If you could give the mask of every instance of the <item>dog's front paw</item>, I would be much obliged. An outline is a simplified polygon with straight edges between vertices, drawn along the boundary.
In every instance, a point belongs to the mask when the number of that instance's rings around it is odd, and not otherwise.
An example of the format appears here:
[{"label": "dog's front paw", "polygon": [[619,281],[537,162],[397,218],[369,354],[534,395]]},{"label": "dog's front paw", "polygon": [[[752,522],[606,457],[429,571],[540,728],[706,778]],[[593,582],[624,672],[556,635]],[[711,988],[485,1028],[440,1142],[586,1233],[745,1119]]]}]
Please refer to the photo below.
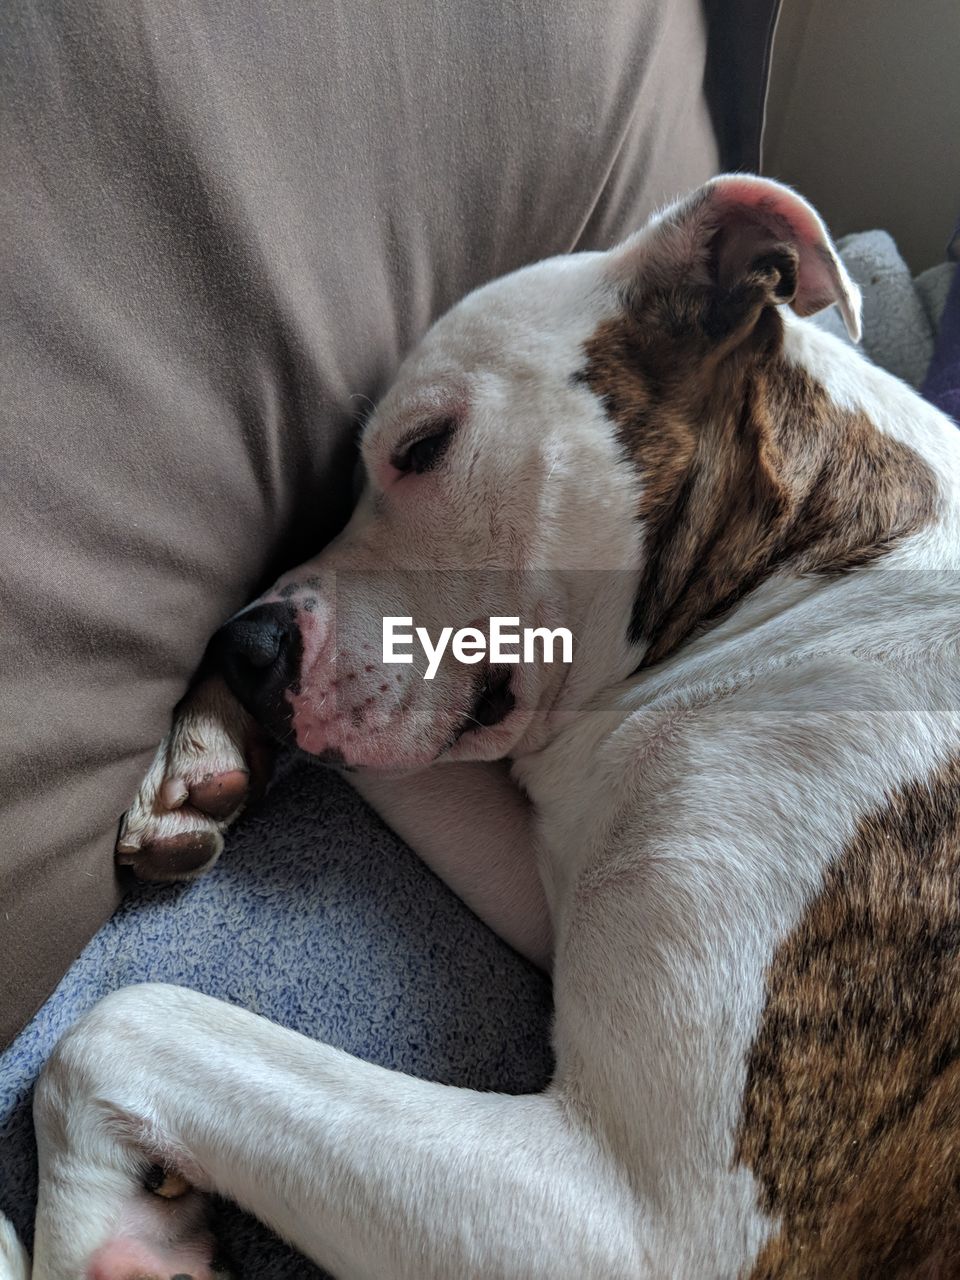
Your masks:
[{"label": "dog's front paw", "polygon": [[218,677],[199,684],[176,710],[173,728],[162,743],[132,805],[123,818],[117,845],[117,862],[130,867],[140,880],[165,881],[191,879],[213,866],[223,847],[223,833],[249,800],[266,783],[272,755],[255,724]]},{"label": "dog's front paw", "polygon": [[[82,1275],[85,1280],[237,1280],[239,1273],[226,1256],[216,1234],[214,1216],[206,1198],[185,1184],[173,1199],[163,1199],[149,1184],[121,1187],[125,1179],[114,1169],[108,1176],[115,1199],[102,1198],[102,1177],[92,1176],[85,1187],[81,1165],[69,1186],[44,1188],[45,1211],[37,1222],[37,1266],[45,1279]],[[65,1225],[74,1221],[76,1230],[65,1231]],[[31,1280],[27,1270],[21,1280]],[[0,1271],[0,1280],[8,1278]]]}]

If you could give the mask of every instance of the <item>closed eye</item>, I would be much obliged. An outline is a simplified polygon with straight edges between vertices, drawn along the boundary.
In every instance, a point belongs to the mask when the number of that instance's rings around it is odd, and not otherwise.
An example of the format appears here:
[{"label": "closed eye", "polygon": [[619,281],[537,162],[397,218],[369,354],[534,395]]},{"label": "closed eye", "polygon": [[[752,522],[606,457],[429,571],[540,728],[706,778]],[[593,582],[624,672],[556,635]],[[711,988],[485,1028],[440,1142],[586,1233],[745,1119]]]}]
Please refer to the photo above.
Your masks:
[{"label": "closed eye", "polygon": [[454,437],[459,423],[453,418],[443,418],[427,424],[420,435],[409,443],[404,443],[396,450],[391,459],[392,465],[403,474],[412,473],[419,474],[436,469],[442,460]]}]

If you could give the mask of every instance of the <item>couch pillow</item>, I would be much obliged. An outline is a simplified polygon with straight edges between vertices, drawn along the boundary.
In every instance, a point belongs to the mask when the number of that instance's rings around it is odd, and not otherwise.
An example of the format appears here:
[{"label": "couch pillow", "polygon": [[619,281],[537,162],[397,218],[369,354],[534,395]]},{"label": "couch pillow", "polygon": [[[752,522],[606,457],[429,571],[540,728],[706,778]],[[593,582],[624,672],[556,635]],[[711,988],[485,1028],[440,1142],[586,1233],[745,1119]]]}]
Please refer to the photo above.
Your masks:
[{"label": "couch pillow", "polygon": [[[432,319],[470,287],[542,255],[608,243],[635,227],[655,205],[709,177],[720,161],[703,86],[707,52],[706,20],[697,0],[470,0],[335,0],[270,4],[252,0],[8,0],[0,12],[0,376],[0,1044],[14,1034],[119,900],[112,855],[117,825],[214,628],[283,564],[318,548],[348,512],[352,425]],[[762,82],[771,0],[752,46],[738,61],[742,82],[754,96]]]}]

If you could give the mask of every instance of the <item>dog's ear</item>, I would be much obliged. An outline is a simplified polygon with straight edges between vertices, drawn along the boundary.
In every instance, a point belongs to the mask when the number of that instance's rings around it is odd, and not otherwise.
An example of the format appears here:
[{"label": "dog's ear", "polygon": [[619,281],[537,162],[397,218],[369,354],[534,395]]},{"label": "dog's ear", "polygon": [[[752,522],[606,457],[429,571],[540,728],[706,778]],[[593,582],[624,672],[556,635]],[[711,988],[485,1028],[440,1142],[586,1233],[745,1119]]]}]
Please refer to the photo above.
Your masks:
[{"label": "dog's ear", "polygon": [[787,303],[802,317],[837,303],[852,339],[860,339],[860,291],[850,279],[818,214],[805,200],[784,185],[752,175],[720,176],[668,209],[612,253],[611,267],[616,281],[629,292],[648,288],[675,289],[686,281],[710,298],[703,315],[704,323],[715,328],[717,337],[740,330],[767,305]]}]

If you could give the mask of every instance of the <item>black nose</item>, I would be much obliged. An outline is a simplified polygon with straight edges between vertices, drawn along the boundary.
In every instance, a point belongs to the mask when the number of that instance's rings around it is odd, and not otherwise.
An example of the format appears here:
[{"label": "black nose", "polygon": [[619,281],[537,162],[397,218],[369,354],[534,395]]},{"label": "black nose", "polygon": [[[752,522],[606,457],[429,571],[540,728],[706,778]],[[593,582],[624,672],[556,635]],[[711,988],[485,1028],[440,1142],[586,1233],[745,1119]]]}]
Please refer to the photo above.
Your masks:
[{"label": "black nose", "polygon": [[210,656],[214,664],[222,673],[230,689],[252,715],[270,728],[279,731],[289,722],[290,706],[283,694],[298,679],[302,646],[294,609],[287,603],[258,605],[238,615],[218,631],[211,642]]}]

